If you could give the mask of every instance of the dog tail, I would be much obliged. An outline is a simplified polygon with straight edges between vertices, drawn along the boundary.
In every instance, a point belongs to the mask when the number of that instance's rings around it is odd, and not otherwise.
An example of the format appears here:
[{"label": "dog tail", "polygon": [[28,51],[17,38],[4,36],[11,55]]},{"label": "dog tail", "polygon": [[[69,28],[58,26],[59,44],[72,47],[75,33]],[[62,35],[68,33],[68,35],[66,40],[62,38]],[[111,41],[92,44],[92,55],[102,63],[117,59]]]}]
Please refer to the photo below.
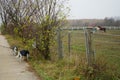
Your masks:
[{"label": "dog tail", "polygon": [[20,52],[18,50],[18,53],[16,57],[16,58],[20,57]]}]

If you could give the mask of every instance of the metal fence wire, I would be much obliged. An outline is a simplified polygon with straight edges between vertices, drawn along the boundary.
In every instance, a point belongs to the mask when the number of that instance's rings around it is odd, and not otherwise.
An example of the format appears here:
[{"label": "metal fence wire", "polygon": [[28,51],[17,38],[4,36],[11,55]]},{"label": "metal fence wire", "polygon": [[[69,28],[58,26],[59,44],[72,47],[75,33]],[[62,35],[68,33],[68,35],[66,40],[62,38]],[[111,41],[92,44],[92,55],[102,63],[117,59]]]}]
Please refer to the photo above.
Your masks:
[{"label": "metal fence wire", "polygon": [[[87,58],[86,59],[88,63],[92,63],[93,60],[95,60],[96,56],[103,55],[107,56],[111,57],[109,56],[114,56],[114,57],[119,55],[120,57],[119,51],[120,53],[120,30],[107,30],[107,32],[98,31],[94,33],[91,33],[91,31],[87,29],[86,30],[66,29],[61,29],[60,31],[61,35],[56,35],[58,36],[57,40],[58,38],[58,51],[62,51],[57,53],[59,53],[59,54],[63,56],[64,59],[68,59],[69,58],[71,60],[75,60],[77,58],[82,58],[83,56]],[[59,40],[60,38],[61,42]],[[92,59],[91,57],[92,55]],[[59,50],[60,49],[62,50]]]}]

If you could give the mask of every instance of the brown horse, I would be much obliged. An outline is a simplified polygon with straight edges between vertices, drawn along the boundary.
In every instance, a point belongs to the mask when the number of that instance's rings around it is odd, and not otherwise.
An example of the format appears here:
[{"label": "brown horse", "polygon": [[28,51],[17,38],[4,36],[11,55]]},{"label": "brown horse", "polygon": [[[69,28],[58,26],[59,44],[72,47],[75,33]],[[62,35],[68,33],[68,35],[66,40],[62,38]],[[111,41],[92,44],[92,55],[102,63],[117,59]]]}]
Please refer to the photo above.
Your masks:
[{"label": "brown horse", "polygon": [[106,28],[100,27],[102,26],[98,26],[96,27],[98,31],[99,30],[106,32]]}]

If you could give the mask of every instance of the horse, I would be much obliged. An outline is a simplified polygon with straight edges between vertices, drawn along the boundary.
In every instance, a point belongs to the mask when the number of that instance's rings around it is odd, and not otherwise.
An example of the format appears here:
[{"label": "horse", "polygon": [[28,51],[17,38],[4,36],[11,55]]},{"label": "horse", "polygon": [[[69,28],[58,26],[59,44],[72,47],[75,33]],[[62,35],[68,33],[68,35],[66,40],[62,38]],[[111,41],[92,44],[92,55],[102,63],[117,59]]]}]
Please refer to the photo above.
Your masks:
[{"label": "horse", "polygon": [[98,30],[106,32],[106,28],[100,27],[102,26],[98,26],[94,28],[96,28],[96,30]]}]

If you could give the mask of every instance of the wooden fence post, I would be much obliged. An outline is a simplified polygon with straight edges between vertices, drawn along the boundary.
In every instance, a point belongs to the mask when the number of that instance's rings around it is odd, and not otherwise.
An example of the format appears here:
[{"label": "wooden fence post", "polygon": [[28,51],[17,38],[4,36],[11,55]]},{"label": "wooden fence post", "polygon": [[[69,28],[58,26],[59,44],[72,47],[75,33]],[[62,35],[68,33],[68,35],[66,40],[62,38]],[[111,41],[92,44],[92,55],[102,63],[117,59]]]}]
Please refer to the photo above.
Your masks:
[{"label": "wooden fence post", "polygon": [[86,52],[87,62],[90,67],[94,62],[94,52],[92,48],[92,29],[90,28],[86,28],[85,31],[85,39],[86,43],[85,41],[86,45]]},{"label": "wooden fence post", "polygon": [[70,46],[71,48],[71,32],[69,30],[68,35],[68,51],[70,55],[71,50]]},{"label": "wooden fence post", "polygon": [[71,56],[71,31],[69,31],[68,34],[68,48],[69,56],[68,61],[69,59],[68,67],[70,70],[70,66]]},{"label": "wooden fence post", "polygon": [[59,59],[62,59],[63,57],[63,50],[62,45],[63,47],[62,43],[61,36],[60,28],[58,28],[57,35],[58,47],[58,55]]}]

